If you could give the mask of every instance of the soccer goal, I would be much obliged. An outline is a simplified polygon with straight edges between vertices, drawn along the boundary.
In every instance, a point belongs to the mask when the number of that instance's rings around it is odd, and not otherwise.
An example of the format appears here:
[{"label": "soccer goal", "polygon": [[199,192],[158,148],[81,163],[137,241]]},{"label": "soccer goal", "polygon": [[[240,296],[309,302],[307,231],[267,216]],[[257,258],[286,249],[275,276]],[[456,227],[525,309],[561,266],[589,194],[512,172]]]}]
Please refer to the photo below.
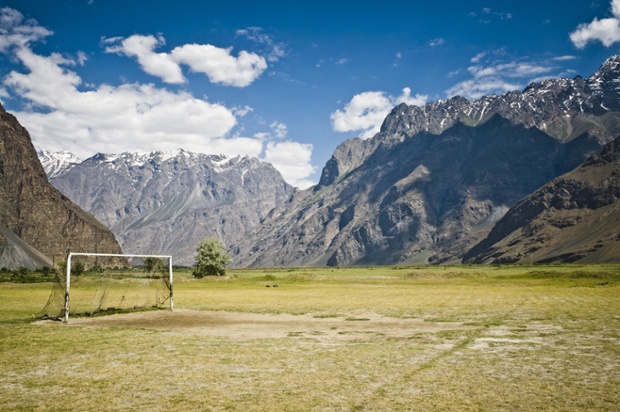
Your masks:
[{"label": "soccer goal", "polygon": [[58,272],[57,280],[46,306],[42,311],[44,318],[53,318],[68,322],[69,316],[91,316],[103,312],[114,313],[155,308],[174,308],[172,256],[89,253],[70,253]]}]

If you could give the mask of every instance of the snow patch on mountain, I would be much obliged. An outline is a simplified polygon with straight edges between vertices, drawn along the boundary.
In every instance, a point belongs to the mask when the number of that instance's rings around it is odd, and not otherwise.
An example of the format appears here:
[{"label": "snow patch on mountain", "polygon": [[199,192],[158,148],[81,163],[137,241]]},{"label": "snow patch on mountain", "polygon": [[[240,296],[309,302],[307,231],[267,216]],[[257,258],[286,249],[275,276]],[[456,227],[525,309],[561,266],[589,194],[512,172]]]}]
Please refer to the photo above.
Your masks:
[{"label": "snow patch on mountain", "polygon": [[81,163],[83,161],[72,153],[68,151],[51,152],[40,148],[37,151],[37,155],[45,170],[48,178],[56,177],[77,164]]}]

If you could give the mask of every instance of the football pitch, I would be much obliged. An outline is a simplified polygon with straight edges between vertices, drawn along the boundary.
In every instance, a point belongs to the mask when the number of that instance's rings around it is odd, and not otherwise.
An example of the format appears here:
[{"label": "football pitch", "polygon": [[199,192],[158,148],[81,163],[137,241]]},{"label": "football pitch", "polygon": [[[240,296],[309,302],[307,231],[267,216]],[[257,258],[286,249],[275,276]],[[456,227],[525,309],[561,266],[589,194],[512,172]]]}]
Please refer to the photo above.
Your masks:
[{"label": "football pitch", "polygon": [[[50,295],[51,283],[0,283],[0,411],[81,411],[96,410],[119,411],[490,411],[616,411],[620,402],[620,265],[371,267],[229,270],[227,277],[194,280],[188,271],[175,271],[175,311],[157,310],[70,319],[68,324],[35,319]],[[72,284],[72,294],[79,294],[80,282]]]}]

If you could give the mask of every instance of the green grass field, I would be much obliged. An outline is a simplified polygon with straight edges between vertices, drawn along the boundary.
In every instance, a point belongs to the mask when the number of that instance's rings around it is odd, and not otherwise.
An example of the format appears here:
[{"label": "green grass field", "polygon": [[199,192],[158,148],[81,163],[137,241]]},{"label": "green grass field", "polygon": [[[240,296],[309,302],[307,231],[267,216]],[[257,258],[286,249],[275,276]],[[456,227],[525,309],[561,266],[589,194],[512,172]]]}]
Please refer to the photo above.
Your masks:
[{"label": "green grass field", "polygon": [[83,411],[97,410],[122,411],[520,411],[616,411],[620,402],[620,265],[478,266],[351,268],[312,268],[230,271],[226,278],[194,280],[188,272],[175,272],[175,312],[159,311],[56,322],[36,322],[33,318],[47,302],[51,283],[0,283],[0,410]]}]

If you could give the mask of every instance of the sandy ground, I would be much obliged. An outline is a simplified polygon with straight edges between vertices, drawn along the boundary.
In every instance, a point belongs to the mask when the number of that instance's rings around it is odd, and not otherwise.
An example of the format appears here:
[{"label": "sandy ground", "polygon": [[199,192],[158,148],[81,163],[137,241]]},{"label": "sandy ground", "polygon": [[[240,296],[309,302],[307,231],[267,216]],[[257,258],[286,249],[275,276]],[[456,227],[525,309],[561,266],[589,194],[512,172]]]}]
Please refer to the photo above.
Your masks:
[{"label": "sandy ground", "polygon": [[221,337],[240,340],[253,339],[267,339],[289,337],[302,337],[325,341],[362,340],[366,337],[370,339],[378,335],[388,338],[400,338],[409,337],[417,333],[434,332],[445,330],[464,330],[473,328],[456,322],[429,322],[419,319],[404,319],[384,317],[373,313],[357,314],[349,316],[327,317],[309,315],[263,314],[217,311],[202,311],[176,308],[173,312],[165,311],[140,312],[127,314],[121,314],[91,318],[71,318],[67,324],[57,322],[43,321],[49,325],[61,325],[65,327],[91,327],[101,328],[112,327],[148,329],[170,334]]}]

